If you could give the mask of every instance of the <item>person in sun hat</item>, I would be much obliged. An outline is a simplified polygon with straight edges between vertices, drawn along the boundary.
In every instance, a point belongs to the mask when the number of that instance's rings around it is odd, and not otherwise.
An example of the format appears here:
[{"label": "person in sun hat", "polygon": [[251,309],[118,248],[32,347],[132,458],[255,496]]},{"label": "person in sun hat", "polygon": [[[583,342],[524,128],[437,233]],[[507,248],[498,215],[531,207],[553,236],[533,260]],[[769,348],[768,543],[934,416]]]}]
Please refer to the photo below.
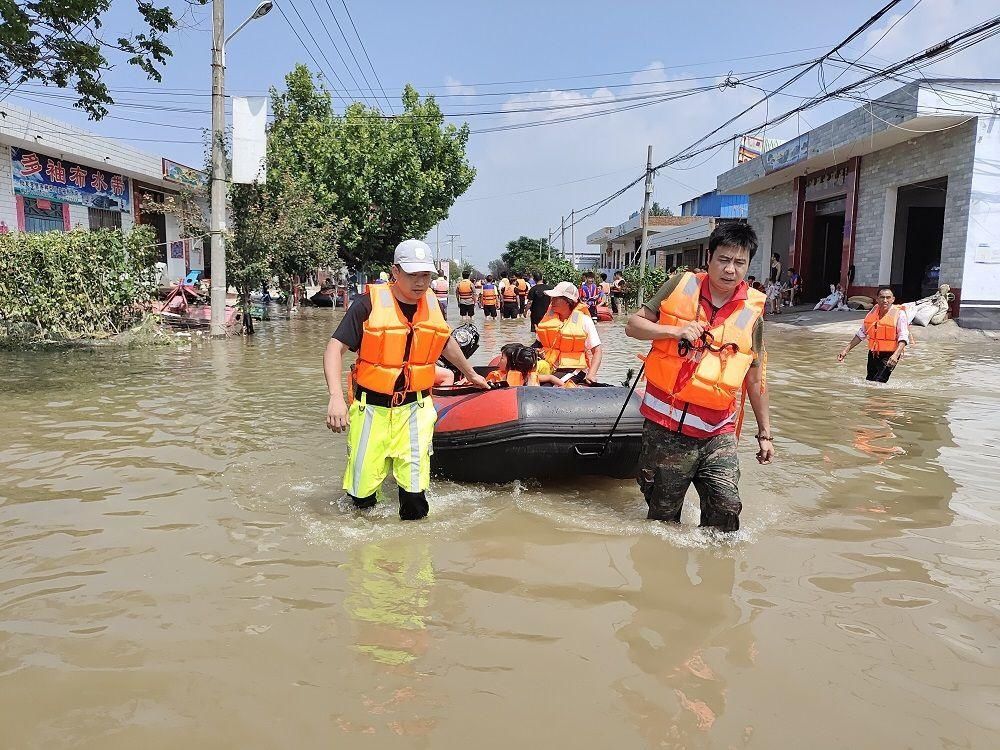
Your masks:
[{"label": "person in sun hat", "polygon": [[587,306],[580,303],[579,290],[572,282],[563,281],[543,293],[551,298],[548,312],[536,327],[536,333],[546,361],[555,369],[570,369],[579,371],[581,376],[577,378],[583,382],[595,382],[602,360],[601,340]]}]

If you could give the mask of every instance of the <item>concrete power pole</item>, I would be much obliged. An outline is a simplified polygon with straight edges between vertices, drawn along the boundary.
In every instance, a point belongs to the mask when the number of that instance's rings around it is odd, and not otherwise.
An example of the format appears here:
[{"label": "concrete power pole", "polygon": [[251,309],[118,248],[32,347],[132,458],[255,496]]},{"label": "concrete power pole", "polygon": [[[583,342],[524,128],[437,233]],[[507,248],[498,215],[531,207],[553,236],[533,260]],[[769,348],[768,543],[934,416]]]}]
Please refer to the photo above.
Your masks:
[{"label": "concrete power pole", "polygon": [[645,194],[641,220],[642,233],[641,234],[638,300],[637,304],[640,309],[643,305],[644,287],[648,234],[648,221],[651,197],[653,190],[652,145],[648,145],[645,186]]},{"label": "concrete power pole", "polygon": [[455,239],[461,236],[459,234],[447,234],[451,246],[450,259],[451,269],[450,267],[449,279],[454,278],[455,274],[454,259],[455,261]]},{"label": "concrete power pole", "polygon": [[225,205],[226,183],[223,141],[225,127],[223,50],[224,46],[224,0],[213,0],[212,69],[211,117],[212,133],[211,164],[210,250],[211,268],[211,285],[210,298],[211,306],[210,333],[214,338],[226,335],[225,310],[227,284],[226,277],[226,255],[224,238],[225,224]]},{"label": "concrete power pole", "polygon": [[561,247],[561,255],[565,260],[565,216],[562,216],[561,219],[560,229]]},{"label": "concrete power pole", "polygon": [[553,230],[549,227],[547,241],[548,242],[547,247],[547,255],[549,260],[551,260],[551,254],[552,240]]}]

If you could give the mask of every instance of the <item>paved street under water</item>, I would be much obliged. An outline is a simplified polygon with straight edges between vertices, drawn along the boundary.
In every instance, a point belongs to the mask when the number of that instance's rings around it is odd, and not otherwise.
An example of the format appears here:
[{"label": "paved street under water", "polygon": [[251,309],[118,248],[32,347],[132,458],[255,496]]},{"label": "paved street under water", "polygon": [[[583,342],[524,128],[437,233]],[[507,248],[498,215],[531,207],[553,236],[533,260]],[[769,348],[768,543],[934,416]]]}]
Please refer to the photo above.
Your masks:
[{"label": "paved street under water", "polygon": [[[393,493],[368,516],[340,503],[345,438],[326,431],[321,354],[339,311],[303,310],[291,320],[264,323],[257,337],[174,348],[0,354],[4,417],[0,425],[0,747],[7,748],[598,748],[996,748],[1000,733],[1000,434],[1000,346],[916,343],[887,387],[865,384],[863,350],[838,367],[835,354],[846,340],[786,325],[767,325],[768,377],[778,460],[769,468],[756,465],[752,438],[743,440],[743,530],[726,540],[697,529],[697,508],[687,507],[681,528],[650,523],[635,483],[599,480],[553,485],[470,486],[434,481],[428,520],[405,524],[397,519]],[[603,380],[618,382],[643,348],[624,337],[621,322],[599,326],[607,346]],[[526,321],[488,325],[478,363],[509,339],[528,340]]]}]

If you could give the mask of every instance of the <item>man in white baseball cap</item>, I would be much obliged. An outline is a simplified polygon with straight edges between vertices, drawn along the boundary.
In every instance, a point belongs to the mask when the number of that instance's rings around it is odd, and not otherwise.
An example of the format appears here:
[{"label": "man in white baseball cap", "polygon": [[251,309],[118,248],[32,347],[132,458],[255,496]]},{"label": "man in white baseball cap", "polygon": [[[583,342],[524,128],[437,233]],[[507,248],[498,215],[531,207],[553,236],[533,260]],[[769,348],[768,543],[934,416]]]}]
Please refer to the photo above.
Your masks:
[{"label": "man in white baseball cap", "polygon": [[536,333],[543,349],[545,358],[553,368],[577,370],[584,374],[583,382],[592,382],[596,380],[602,359],[602,347],[600,338],[587,306],[579,304],[579,290],[572,282],[564,281],[544,293],[551,299],[548,313],[536,327]]},{"label": "man in white baseball cap", "polygon": [[[489,387],[484,378],[473,370],[451,333],[429,284],[435,269],[430,248],[422,241],[409,239],[396,246],[392,270],[394,284],[373,286],[367,294],[354,300],[329,342],[324,355],[324,371],[330,395],[326,423],[333,432],[348,431],[349,450],[343,488],[359,510],[373,507],[377,491],[391,469],[398,486],[400,518],[407,521],[426,517],[429,508],[425,493],[429,485],[431,445],[437,416],[429,397],[436,378],[436,362],[442,354],[461,371],[471,385],[484,389]],[[348,409],[342,385],[343,355],[349,350],[359,355],[351,369],[352,404]]]}]

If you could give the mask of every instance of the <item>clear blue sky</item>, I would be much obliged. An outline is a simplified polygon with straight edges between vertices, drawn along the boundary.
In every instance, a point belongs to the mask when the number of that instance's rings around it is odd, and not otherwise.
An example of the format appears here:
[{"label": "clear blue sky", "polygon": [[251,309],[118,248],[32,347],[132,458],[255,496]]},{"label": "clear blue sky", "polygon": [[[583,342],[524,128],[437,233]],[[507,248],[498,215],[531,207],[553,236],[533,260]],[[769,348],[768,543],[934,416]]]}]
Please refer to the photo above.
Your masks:
[{"label": "clear blue sky", "polygon": [[[728,75],[772,68],[816,56],[820,49],[754,59],[736,59],[832,45],[877,10],[883,3],[846,0],[833,4],[777,2],[509,2],[505,3],[376,1],[348,0],[347,4],[385,89],[392,98],[409,81],[423,93],[437,93],[443,111],[454,113],[559,106],[565,109],[467,117],[472,130],[559,118],[624,106],[622,98],[722,81]],[[478,171],[477,180],[441,226],[441,235],[459,233],[467,255],[481,268],[518,235],[544,236],[569,210],[598,201],[643,171],[647,143],[653,143],[655,160],[667,158],[762,95],[741,85],[599,117],[472,136],[468,155]],[[210,6],[194,8],[176,1],[174,8],[187,11],[186,27],[170,36],[174,55],[167,65],[162,84],[153,84],[121,62],[106,78],[122,100],[111,114],[156,123],[142,124],[110,118],[88,127],[110,136],[150,139],[133,145],[196,166],[203,162],[200,129],[209,125]],[[296,62],[313,62],[277,10],[243,30],[227,49],[227,87],[230,93],[260,93],[277,84]],[[872,63],[899,59],[999,11],[994,0],[922,0],[865,58]],[[335,11],[371,84],[376,83],[339,0],[278,0],[324,68],[333,68],[350,89],[355,86],[326,33],[327,29],[363,88],[365,84],[330,15]],[[715,175],[732,165],[732,148],[724,148],[657,175],[655,199],[676,209],[681,201],[713,188]],[[931,70],[942,75],[989,76],[1000,70],[1000,36]],[[583,248],[586,234],[603,225],[620,223],[642,202],[640,185],[576,228],[576,245]],[[11,96],[11,101],[81,125],[86,122],[52,91],[28,87]],[[857,104],[845,101],[820,108],[768,135],[787,138]],[[863,53],[916,2],[906,0],[851,48],[851,59]],[[111,37],[135,24],[134,2],[115,0],[107,27]],[[227,2],[227,26],[231,30],[257,6],[253,0]],[[751,129],[765,118],[761,106],[724,133]],[[803,97],[820,90],[812,73],[789,91]],[[770,115],[797,105],[799,98],[775,97],[767,107]],[[325,63],[294,11],[301,13],[330,64]],[[784,81],[789,72],[759,82],[766,90]],[[620,102],[593,108],[593,100]],[[483,93],[528,91],[489,97]],[[840,72],[829,67],[827,80]]]}]

